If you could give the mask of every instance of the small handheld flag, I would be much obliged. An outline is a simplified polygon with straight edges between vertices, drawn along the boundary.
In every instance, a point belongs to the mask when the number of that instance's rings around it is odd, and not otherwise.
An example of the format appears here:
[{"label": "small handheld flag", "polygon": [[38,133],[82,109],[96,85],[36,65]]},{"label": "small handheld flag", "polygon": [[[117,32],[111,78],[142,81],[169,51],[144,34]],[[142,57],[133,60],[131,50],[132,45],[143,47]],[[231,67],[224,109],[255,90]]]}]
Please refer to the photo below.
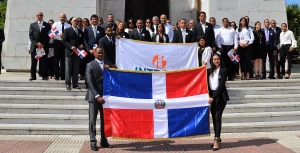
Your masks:
[{"label": "small handheld flag", "polygon": [[51,40],[55,35],[59,34],[59,32],[56,27],[52,28],[48,33],[48,35],[50,38]]},{"label": "small handheld flag", "polygon": [[82,59],[86,56],[87,56],[87,52],[85,51],[83,51],[85,50],[81,48],[77,48],[76,52],[75,50],[74,52]]},{"label": "small handheld flag", "polygon": [[234,64],[237,64],[240,60],[239,55],[232,50],[234,49],[231,49],[228,53],[228,55],[231,60]]}]

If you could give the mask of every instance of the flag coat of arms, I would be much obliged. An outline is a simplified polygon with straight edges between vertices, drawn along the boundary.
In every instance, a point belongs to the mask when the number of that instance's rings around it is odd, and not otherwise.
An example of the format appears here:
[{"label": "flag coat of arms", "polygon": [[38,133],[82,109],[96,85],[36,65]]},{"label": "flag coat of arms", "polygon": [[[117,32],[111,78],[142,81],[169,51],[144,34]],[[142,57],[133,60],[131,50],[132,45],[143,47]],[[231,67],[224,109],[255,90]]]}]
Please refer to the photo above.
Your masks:
[{"label": "flag coat of arms", "polygon": [[148,139],[163,138],[172,138],[193,136],[210,134],[209,121],[209,115],[208,92],[206,74],[206,68],[198,68],[193,70],[187,70],[175,72],[153,72],[143,73],[138,71],[132,72],[117,70],[104,70],[104,87],[103,96],[106,102],[103,106],[104,110],[105,133],[107,137],[136,138]]},{"label": "flag coat of arms", "polygon": [[81,48],[76,48],[78,49],[74,52],[82,59],[86,56],[87,56],[87,52],[85,50]]},{"label": "flag coat of arms", "polygon": [[51,40],[55,35],[59,34],[59,32],[56,27],[52,28],[48,33],[48,35],[50,38]]}]

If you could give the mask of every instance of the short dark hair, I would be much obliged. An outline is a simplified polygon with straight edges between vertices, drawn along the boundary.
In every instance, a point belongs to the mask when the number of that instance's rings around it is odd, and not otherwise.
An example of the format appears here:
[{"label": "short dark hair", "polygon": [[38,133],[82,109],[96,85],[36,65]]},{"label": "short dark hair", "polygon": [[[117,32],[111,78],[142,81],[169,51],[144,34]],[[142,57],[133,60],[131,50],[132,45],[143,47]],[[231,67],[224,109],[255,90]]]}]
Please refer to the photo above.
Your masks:
[{"label": "short dark hair", "polygon": [[94,18],[98,19],[98,16],[96,14],[92,14],[94,15],[91,15],[90,20],[92,20]]},{"label": "short dark hair", "polygon": [[222,21],[223,23],[224,20],[228,20],[229,22],[228,18],[223,18]]},{"label": "short dark hair", "polygon": [[111,25],[107,25],[105,28],[106,31],[109,27],[110,28],[112,29],[112,26]]},{"label": "short dark hair", "polygon": [[47,22],[49,23],[51,20],[54,24],[54,21],[55,20],[51,19]]},{"label": "short dark hair", "polygon": [[[205,47],[209,46],[207,44],[206,38],[204,36],[200,36],[198,40],[198,43],[202,38],[205,42]],[[200,48],[200,43],[199,46]]]},{"label": "short dark hair", "polygon": [[215,17],[212,17],[208,20],[210,21],[212,19],[216,20]]},{"label": "short dark hair", "polygon": [[287,24],[286,23],[282,23],[281,26],[283,25],[287,26]]},{"label": "short dark hair", "polygon": [[269,21],[269,19],[265,19],[264,22],[267,21]]},{"label": "short dark hair", "polygon": [[181,23],[182,20],[187,21],[185,18],[181,18],[180,21]]},{"label": "short dark hair", "polygon": [[206,16],[206,13],[203,11],[201,13],[200,11],[199,17],[202,13],[203,14]]}]

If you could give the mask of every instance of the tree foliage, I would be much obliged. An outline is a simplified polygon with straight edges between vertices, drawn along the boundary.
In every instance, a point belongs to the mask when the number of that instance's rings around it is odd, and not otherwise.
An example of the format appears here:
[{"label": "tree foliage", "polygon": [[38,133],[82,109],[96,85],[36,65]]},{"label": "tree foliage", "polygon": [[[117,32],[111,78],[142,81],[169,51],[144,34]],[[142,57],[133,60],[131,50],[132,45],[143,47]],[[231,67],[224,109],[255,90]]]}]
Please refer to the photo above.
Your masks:
[{"label": "tree foliage", "polygon": [[5,23],[6,12],[7,2],[0,2],[0,29],[4,29]]},{"label": "tree foliage", "polygon": [[295,36],[300,36],[300,8],[298,4],[294,4],[290,5],[287,5],[286,8],[288,23],[289,30],[293,31]]}]

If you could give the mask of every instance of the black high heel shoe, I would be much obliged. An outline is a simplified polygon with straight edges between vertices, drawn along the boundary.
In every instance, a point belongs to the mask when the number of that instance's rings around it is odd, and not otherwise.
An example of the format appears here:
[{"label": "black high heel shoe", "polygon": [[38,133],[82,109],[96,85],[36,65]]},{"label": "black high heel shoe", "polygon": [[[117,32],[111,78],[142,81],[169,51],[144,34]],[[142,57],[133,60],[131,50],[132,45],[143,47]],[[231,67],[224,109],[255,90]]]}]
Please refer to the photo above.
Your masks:
[{"label": "black high heel shoe", "polygon": [[215,138],[214,140],[214,144],[216,141],[219,145],[218,148],[213,148],[213,151],[215,151],[219,150],[219,148],[221,145],[221,138]]},{"label": "black high heel shoe", "polygon": [[[219,142],[221,145],[221,138],[219,138]],[[211,146],[212,149],[214,145],[214,142]]]}]

